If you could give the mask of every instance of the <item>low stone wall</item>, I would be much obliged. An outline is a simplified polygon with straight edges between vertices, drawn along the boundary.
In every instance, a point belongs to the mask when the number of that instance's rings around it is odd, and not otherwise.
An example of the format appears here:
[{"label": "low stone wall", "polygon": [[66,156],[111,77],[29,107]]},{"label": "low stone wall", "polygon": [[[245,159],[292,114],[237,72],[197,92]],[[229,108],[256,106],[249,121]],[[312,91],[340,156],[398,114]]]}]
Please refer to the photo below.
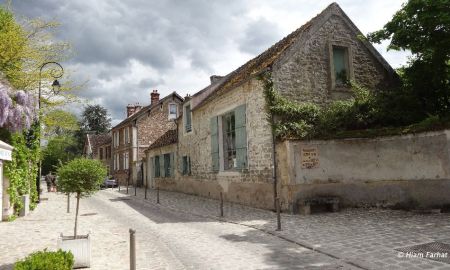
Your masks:
[{"label": "low stone wall", "polygon": [[367,139],[320,140],[306,141],[286,141],[277,145],[277,158],[279,166],[278,175],[280,190],[285,209],[296,210],[296,203],[299,199],[317,196],[335,196],[340,197],[342,206],[374,206],[397,207],[438,207],[450,204],[450,130],[417,134]]}]

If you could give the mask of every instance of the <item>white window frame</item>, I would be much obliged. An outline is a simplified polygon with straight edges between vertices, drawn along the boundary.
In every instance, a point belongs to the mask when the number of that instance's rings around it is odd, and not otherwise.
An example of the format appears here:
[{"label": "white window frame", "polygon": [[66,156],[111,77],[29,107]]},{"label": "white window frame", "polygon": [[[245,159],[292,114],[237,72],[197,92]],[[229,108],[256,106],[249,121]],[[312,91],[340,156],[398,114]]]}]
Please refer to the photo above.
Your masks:
[{"label": "white window frame", "polygon": [[[168,120],[173,120],[177,118],[178,116],[178,107],[176,103],[169,103],[168,106]],[[174,106],[175,108],[175,115],[171,113],[171,106]]]}]

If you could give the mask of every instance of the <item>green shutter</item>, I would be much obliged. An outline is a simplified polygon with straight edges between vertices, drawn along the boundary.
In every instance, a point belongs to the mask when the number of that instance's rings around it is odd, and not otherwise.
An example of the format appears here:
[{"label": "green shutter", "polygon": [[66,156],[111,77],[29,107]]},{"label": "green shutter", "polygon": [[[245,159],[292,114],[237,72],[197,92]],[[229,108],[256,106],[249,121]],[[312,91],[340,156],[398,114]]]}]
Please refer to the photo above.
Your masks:
[{"label": "green shutter", "polygon": [[211,148],[212,166],[212,170],[214,171],[218,171],[219,169],[219,154],[218,135],[218,117],[216,116],[212,118],[211,119]]},{"label": "green shutter", "polygon": [[170,175],[173,179],[175,176],[175,168],[174,157],[174,153],[170,153]]},{"label": "green shutter", "polygon": [[243,169],[247,168],[247,145],[246,122],[246,104],[240,106],[235,109],[235,116],[236,122],[235,126],[236,138],[236,151],[237,169]]},{"label": "green shutter", "polygon": [[151,174],[152,178],[155,178],[155,158],[153,157],[152,156],[150,160],[151,164],[151,168],[152,172]]},{"label": "green shutter", "polygon": [[160,176],[161,178],[165,177],[165,168],[164,163],[165,163],[164,159],[164,155],[160,155],[159,157],[160,167]]}]

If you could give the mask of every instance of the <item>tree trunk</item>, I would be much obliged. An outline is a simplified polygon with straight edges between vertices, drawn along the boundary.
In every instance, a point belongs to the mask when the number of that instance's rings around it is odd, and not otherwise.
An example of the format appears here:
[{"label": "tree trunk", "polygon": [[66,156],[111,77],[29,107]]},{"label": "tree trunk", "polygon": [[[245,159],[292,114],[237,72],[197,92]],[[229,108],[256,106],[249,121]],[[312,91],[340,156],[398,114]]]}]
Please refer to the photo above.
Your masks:
[{"label": "tree trunk", "polygon": [[75,219],[74,234],[74,239],[76,239],[77,235],[77,227],[78,215],[79,207],[80,195],[81,194],[77,193],[76,198],[77,198],[76,211]]}]

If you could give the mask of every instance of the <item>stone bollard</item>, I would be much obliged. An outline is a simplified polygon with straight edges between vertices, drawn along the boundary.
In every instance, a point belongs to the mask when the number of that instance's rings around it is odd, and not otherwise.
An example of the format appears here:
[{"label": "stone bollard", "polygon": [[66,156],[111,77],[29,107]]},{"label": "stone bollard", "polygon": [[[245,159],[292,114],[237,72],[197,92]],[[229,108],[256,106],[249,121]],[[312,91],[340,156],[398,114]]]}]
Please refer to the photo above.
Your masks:
[{"label": "stone bollard", "polygon": [[136,231],[132,229],[129,229],[130,237],[130,270],[136,270],[136,248],[135,237],[135,233]]},{"label": "stone bollard", "polygon": [[159,191],[159,187],[157,187],[157,204],[160,204]]},{"label": "stone bollard", "polygon": [[223,205],[223,194],[224,193],[220,192],[220,216],[222,217],[224,216]]},{"label": "stone bollard", "polygon": [[277,221],[277,231],[281,231],[281,218],[280,211],[281,213],[280,206],[280,198],[276,198],[276,205]]},{"label": "stone bollard", "polygon": [[70,213],[70,193],[68,193],[67,196],[67,213]]}]

